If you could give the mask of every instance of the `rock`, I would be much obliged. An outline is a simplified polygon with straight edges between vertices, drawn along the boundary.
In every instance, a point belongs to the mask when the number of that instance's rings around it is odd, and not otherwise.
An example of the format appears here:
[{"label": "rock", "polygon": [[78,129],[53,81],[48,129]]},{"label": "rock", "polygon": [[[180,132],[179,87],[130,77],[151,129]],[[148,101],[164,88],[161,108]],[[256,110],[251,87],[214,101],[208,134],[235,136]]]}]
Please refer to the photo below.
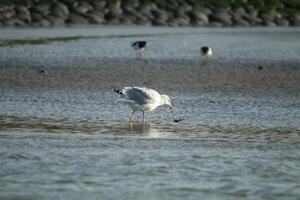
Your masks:
[{"label": "rock", "polygon": [[151,13],[151,11],[156,10],[158,9],[156,4],[151,3],[149,4],[141,5],[140,9],[139,7],[139,12],[144,13]]},{"label": "rock", "polygon": [[26,24],[19,19],[15,18],[11,18],[6,20],[2,23],[6,26],[23,26]]},{"label": "rock", "polygon": [[72,8],[71,6],[71,9],[72,11],[78,14],[84,14],[88,12],[90,8],[90,7],[87,6],[81,3],[77,5],[76,3]]},{"label": "rock", "polygon": [[190,23],[190,21],[188,17],[182,17],[184,18],[180,18],[176,20],[176,23],[180,26],[188,26]]},{"label": "rock", "polygon": [[37,4],[39,5],[34,5],[30,8],[30,12],[35,12],[41,14],[43,16],[45,16],[49,14],[50,10],[50,8],[48,4]]},{"label": "rock", "polygon": [[243,16],[247,15],[247,14],[244,8],[236,8],[231,11],[233,12],[231,13],[236,14],[243,17]]},{"label": "rock", "polygon": [[243,18],[247,21],[248,21],[250,25],[255,25],[253,26],[260,25],[261,25],[263,21],[263,20],[257,17],[257,12],[252,11],[254,12],[250,13],[247,13]]},{"label": "rock", "polygon": [[116,0],[112,1],[107,1],[107,3],[106,7],[110,10],[122,10],[121,5],[121,0]]},{"label": "rock", "polygon": [[153,16],[159,21],[163,21],[162,22],[167,20],[169,17],[166,11],[159,9],[155,9],[157,10],[153,10],[152,12]]},{"label": "rock", "polygon": [[244,12],[241,10],[236,12],[235,11],[233,12],[232,17],[232,21],[234,26],[250,26],[249,22],[242,17],[247,17],[247,15],[245,11]]},{"label": "rock", "polygon": [[71,13],[66,21],[66,23],[79,24],[88,24],[88,22],[85,18],[80,15],[73,13]]},{"label": "rock", "polygon": [[48,20],[44,19],[43,19],[38,22],[39,26],[46,27],[50,26],[51,24]]},{"label": "rock", "polygon": [[67,19],[70,12],[69,11],[68,7],[65,5],[61,3],[57,3],[53,4],[53,5],[51,9],[51,14],[56,17],[61,17],[59,18]]},{"label": "rock", "polygon": [[291,25],[296,26],[300,26],[300,14],[295,14],[291,16],[290,19]]},{"label": "rock", "polygon": [[202,12],[200,12],[197,10],[193,10],[187,13],[187,14],[190,18],[192,22],[192,23],[196,24],[200,25],[198,24],[208,25],[209,21],[209,20],[206,14]]},{"label": "rock", "polygon": [[35,12],[31,12],[31,21],[33,22],[37,22],[42,20],[43,18],[42,14]]},{"label": "rock", "polygon": [[276,24],[274,22],[270,21],[265,21],[264,20],[263,25],[271,27],[276,27]]},{"label": "rock", "polygon": [[107,20],[106,19],[106,24],[113,25],[119,25],[120,24],[120,20],[117,18],[113,18],[115,19]]},{"label": "rock", "polygon": [[1,5],[0,8],[0,13],[4,12],[8,10],[13,10],[14,8],[14,6],[12,5]]},{"label": "rock", "polygon": [[26,23],[30,23],[31,22],[31,18],[30,13],[27,7],[23,6],[16,6],[15,9],[16,14],[16,18],[17,18]]},{"label": "rock", "polygon": [[0,13],[2,19],[7,19],[11,18],[16,14],[15,10],[11,9],[8,9],[2,12],[1,11],[1,15]]},{"label": "rock", "polygon": [[290,25],[289,21],[285,19],[278,19],[277,21],[276,19],[276,24],[279,26],[285,26],[285,27]]},{"label": "rock", "polygon": [[121,23],[125,25],[134,25],[135,23],[134,24],[135,19],[132,17],[125,17],[121,19]]},{"label": "rock", "polygon": [[95,1],[92,2],[93,10],[97,10],[100,11],[104,10],[106,6],[106,2],[104,1],[99,1],[101,2]]},{"label": "rock", "polygon": [[166,21],[158,18],[157,18],[153,20],[152,23],[153,25],[158,26],[163,26],[167,24]]},{"label": "rock", "polygon": [[31,23],[32,19],[31,21],[31,16],[26,14],[17,14],[15,17],[26,23]]},{"label": "rock", "polygon": [[193,7],[190,5],[185,3],[178,8],[184,12],[188,12],[191,11]]},{"label": "rock", "polygon": [[105,13],[102,11],[97,10],[93,10],[93,11],[86,14],[87,16],[91,14],[91,15],[95,15],[99,17],[104,19]]},{"label": "rock", "polygon": [[267,13],[265,12],[260,12],[258,13],[258,17],[262,19],[264,22],[269,21],[274,21],[276,17],[279,18],[281,18],[281,14],[278,13],[274,11],[270,12]]},{"label": "rock", "polygon": [[125,6],[123,9],[123,14],[125,14],[127,16],[134,16],[138,11],[135,9],[129,6]]},{"label": "rock", "polygon": [[[141,5],[141,4],[140,0],[130,0],[130,5],[129,6],[135,9],[140,7]],[[129,5],[124,5],[127,6]]]},{"label": "rock", "polygon": [[51,15],[46,17],[47,19],[51,24],[51,25],[56,26],[61,26],[65,24],[65,23],[64,19],[58,17],[52,16]]},{"label": "rock", "polygon": [[211,27],[221,27],[224,25],[222,23],[218,22],[212,22],[208,25]]},{"label": "rock", "polygon": [[23,14],[30,15],[30,13],[27,7],[23,6],[16,6],[15,9],[16,14]]},{"label": "rock", "polygon": [[246,27],[250,26],[250,23],[247,21],[241,18],[235,18],[233,21],[233,25],[236,26],[242,27]]},{"label": "rock", "polygon": [[92,14],[94,13],[88,13],[90,14],[86,14],[85,16],[88,20],[90,23],[95,24],[103,24],[105,21],[106,20],[102,17],[98,15]]},{"label": "rock", "polygon": [[232,25],[231,17],[227,12],[221,11],[219,12],[213,13],[210,15],[209,16],[209,20],[213,22],[217,22],[222,24],[226,26],[228,26]]},{"label": "rock", "polygon": [[183,10],[177,9],[176,9],[173,14],[174,14],[174,18],[181,18],[186,16],[185,12],[181,11]]}]

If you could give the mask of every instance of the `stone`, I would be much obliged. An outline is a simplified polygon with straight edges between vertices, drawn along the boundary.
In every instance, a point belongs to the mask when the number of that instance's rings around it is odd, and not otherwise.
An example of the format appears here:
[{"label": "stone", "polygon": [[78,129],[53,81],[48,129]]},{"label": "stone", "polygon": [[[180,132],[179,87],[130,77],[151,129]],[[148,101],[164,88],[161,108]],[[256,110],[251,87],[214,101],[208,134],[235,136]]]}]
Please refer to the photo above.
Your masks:
[{"label": "stone", "polygon": [[199,6],[197,6],[193,9],[196,10],[199,12],[206,13],[204,14],[209,15],[213,13],[211,9]]},{"label": "stone", "polygon": [[204,13],[197,10],[193,10],[187,13],[193,23],[197,24],[201,24],[208,25],[209,21],[208,16]]},{"label": "stone", "polygon": [[293,15],[289,18],[291,23],[291,25],[296,26],[300,26],[300,14],[295,14]]},{"label": "stone", "polygon": [[241,8],[236,8],[232,10],[233,15],[234,14],[238,14],[240,16],[245,16],[247,14],[245,10],[246,9],[239,7]]},{"label": "stone", "polygon": [[65,23],[64,19],[58,17],[52,16],[51,15],[46,17],[47,19],[51,24],[51,25],[56,26],[61,26],[65,24]]},{"label": "stone", "polygon": [[135,19],[131,17],[123,17],[125,18],[121,18],[121,23],[125,25],[134,25],[135,23],[134,24]]},{"label": "stone", "polygon": [[51,24],[48,20],[44,19],[43,19],[39,21],[38,24],[43,27],[47,27],[51,25]]},{"label": "stone", "polygon": [[270,21],[263,21],[263,25],[271,27],[276,27],[276,24],[274,22]]},{"label": "stone", "polygon": [[106,19],[106,24],[113,25],[119,25],[120,24],[120,20],[117,18],[113,18],[115,19],[107,20]]},{"label": "stone", "polygon": [[237,18],[233,20],[233,25],[235,26],[242,27],[246,27],[250,26],[250,23],[247,21],[241,18]]},{"label": "stone", "polygon": [[159,19],[159,21],[166,21],[169,17],[166,11],[159,9],[154,10],[152,12],[153,16],[157,19]]},{"label": "stone", "polygon": [[84,14],[88,12],[89,11],[89,7],[88,7],[84,5],[80,4],[75,6],[74,6],[70,9],[74,12],[80,14]]},{"label": "stone", "polygon": [[31,12],[31,21],[33,22],[37,22],[42,20],[43,18],[43,16],[39,13],[35,12]]},{"label": "stone", "polygon": [[67,23],[78,24],[88,24],[88,22],[85,18],[80,15],[73,13],[71,13],[66,21]]},{"label": "stone", "polygon": [[43,16],[45,16],[49,14],[50,10],[50,8],[48,4],[37,4],[39,5],[34,5],[30,8],[30,12],[35,12],[41,14]]},{"label": "stone", "polygon": [[212,22],[208,25],[211,27],[221,27],[224,25],[222,23],[218,22]]},{"label": "stone", "polygon": [[90,23],[95,24],[102,24],[106,21],[105,20],[103,17],[90,13],[88,14],[86,14],[85,17],[87,18]]},{"label": "stone", "polygon": [[11,18],[6,20],[2,23],[6,26],[23,26],[26,24],[19,19],[15,18]]},{"label": "stone", "polygon": [[218,22],[226,26],[228,26],[232,25],[232,22],[231,17],[227,12],[221,11],[222,12],[211,13],[213,14],[209,15],[209,21],[216,22]]},{"label": "stone", "polygon": [[285,27],[290,25],[289,21],[285,19],[278,19],[277,21],[276,19],[276,24],[279,26],[284,26]]},{"label": "stone", "polygon": [[184,4],[180,6],[179,9],[180,9],[184,12],[188,12],[192,10],[193,7],[191,5],[187,4]]},{"label": "stone", "polygon": [[31,23],[32,19],[31,21],[31,16],[28,14],[17,14],[15,17],[26,23]]},{"label": "stone", "polygon": [[16,6],[15,9],[16,14],[23,14],[30,15],[30,13],[27,7],[23,6]]},{"label": "stone", "polygon": [[106,2],[104,1],[96,2],[98,1],[94,1],[92,2],[93,10],[97,10],[100,11],[104,10],[106,6]]},{"label": "stone", "polygon": [[94,10],[93,11],[86,14],[87,15],[91,15],[89,14],[95,15],[104,19],[105,13],[104,11]]},{"label": "stone", "polygon": [[246,12],[242,11],[236,11],[238,12],[233,12],[232,14],[232,18],[233,26],[250,26],[249,22],[242,17],[245,17],[245,19],[247,15]]},{"label": "stone", "polygon": [[158,26],[163,26],[167,24],[166,21],[158,18],[157,18],[153,20],[152,23],[153,25]]},{"label": "stone", "polygon": [[69,11],[68,7],[65,5],[61,3],[57,3],[53,4],[53,5],[51,9],[51,14],[56,17],[59,17],[65,19],[67,18],[70,12]]},{"label": "stone", "polygon": [[0,13],[0,15],[1,15],[3,19],[7,19],[11,18],[16,14],[15,10],[11,9],[7,9],[9,10],[6,10]]},{"label": "stone", "polygon": [[188,17],[186,17],[182,18],[176,19],[178,25],[181,26],[188,26],[190,23],[190,21]]}]

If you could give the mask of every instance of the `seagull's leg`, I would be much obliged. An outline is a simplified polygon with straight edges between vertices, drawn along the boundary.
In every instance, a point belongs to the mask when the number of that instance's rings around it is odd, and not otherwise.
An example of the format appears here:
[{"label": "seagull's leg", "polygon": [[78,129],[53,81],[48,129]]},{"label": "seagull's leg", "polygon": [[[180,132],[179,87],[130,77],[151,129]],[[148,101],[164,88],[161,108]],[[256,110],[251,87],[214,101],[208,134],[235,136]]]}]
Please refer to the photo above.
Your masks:
[{"label": "seagull's leg", "polygon": [[145,112],[143,110],[143,123],[145,123]]},{"label": "seagull's leg", "polygon": [[143,58],[143,50],[141,50],[140,53],[140,57]]},{"label": "seagull's leg", "polygon": [[134,117],[135,110],[133,110],[133,112],[130,118],[130,122],[134,122],[134,120],[133,115]]},{"label": "seagull's leg", "polygon": [[207,62],[207,55],[203,55],[203,64],[205,65]]}]

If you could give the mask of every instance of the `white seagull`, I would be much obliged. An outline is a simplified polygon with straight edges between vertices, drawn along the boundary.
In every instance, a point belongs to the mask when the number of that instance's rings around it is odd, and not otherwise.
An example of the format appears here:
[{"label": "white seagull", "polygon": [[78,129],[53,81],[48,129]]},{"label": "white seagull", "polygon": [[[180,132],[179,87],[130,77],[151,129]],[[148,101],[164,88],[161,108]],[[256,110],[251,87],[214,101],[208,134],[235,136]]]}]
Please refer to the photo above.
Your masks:
[{"label": "white seagull", "polygon": [[206,64],[209,56],[212,56],[212,48],[205,46],[201,48],[201,54],[204,59],[204,64]]},{"label": "white seagull", "polygon": [[139,57],[143,57],[143,53],[147,47],[147,42],[145,41],[136,41],[132,43],[131,47],[133,47],[136,52],[137,56]]},{"label": "white seagull", "polygon": [[114,88],[114,92],[115,92],[121,95],[121,96],[120,100],[125,104],[129,106],[133,109],[133,112],[130,118],[130,122],[134,122],[134,118],[133,118],[135,111],[141,111],[143,114],[143,122],[145,122],[145,112],[149,112],[153,110],[159,106],[166,105],[171,109],[173,109],[173,106],[172,106],[170,97],[166,95],[161,95],[156,91],[152,89],[144,87],[126,87],[121,90],[115,89]]}]

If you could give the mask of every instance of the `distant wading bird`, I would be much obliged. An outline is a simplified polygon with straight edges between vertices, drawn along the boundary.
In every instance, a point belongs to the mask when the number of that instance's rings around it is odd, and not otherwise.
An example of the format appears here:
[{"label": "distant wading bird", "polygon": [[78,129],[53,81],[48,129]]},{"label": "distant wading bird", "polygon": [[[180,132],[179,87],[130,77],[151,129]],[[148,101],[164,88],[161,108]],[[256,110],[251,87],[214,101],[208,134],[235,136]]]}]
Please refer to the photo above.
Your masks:
[{"label": "distant wading bird", "polygon": [[132,47],[133,47],[136,52],[137,56],[139,57],[143,57],[143,53],[147,47],[147,42],[145,41],[135,41],[137,42],[133,42],[131,46]]},{"label": "distant wading bird", "polygon": [[115,89],[113,91],[121,95],[120,101],[127,105],[133,109],[133,112],[130,118],[130,122],[134,122],[134,118],[133,118],[135,111],[141,111],[143,114],[143,122],[145,122],[145,112],[149,112],[153,110],[159,106],[165,105],[169,107],[171,109],[173,109],[173,106],[172,106],[170,97],[166,95],[161,95],[156,91],[155,90],[144,87],[126,87],[121,90]]},{"label": "distant wading bird", "polygon": [[212,56],[212,48],[205,46],[201,48],[201,54],[204,60],[203,63],[206,64],[208,60],[208,57],[211,56]]}]

